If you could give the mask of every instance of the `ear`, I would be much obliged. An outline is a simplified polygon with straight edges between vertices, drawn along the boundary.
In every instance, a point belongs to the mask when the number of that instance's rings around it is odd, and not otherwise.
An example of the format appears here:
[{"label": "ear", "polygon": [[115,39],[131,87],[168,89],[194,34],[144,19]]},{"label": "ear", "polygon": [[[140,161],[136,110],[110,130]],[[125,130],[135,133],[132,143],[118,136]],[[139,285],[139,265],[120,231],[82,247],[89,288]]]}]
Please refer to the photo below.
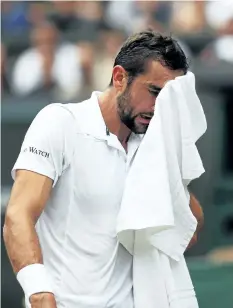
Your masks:
[{"label": "ear", "polygon": [[120,91],[124,90],[127,85],[127,74],[125,70],[122,66],[118,65],[113,68],[112,76],[113,78],[113,85],[116,90],[120,90]]}]

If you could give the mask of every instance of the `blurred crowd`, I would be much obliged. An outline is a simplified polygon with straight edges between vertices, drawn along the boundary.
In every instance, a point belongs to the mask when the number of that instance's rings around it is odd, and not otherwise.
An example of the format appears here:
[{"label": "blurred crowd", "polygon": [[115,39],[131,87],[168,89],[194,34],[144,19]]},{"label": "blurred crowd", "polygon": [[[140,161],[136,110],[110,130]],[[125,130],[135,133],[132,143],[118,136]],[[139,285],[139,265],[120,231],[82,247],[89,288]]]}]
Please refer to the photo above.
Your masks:
[{"label": "blurred crowd", "polygon": [[[1,1],[1,18],[2,27],[1,52],[1,91],[3,96],[12,95],[19,97],[27,97],[36,93],[51,93],[54,98],[66,101],[83,99],[92,90],[103,90],[109,85],[114,58],[128,34],[145,29],[149,27],[161,32],[171,34],[176,37],[180,42],[189,58],[197,57],[205,61],[224,61],[233,62],[233,0],[212,1],[144,1],[132,0],[130,1],[45,1]],[[183,38],[194,36],[201,33],[213,37],[211,43],[205,45],[196,55]]]}]

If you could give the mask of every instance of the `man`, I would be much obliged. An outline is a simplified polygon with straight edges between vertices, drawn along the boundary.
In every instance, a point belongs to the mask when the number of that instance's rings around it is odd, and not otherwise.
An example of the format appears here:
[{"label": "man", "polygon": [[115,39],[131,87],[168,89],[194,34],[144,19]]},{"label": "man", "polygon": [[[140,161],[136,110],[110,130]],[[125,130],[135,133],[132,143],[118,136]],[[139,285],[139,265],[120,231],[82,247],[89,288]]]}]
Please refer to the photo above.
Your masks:
[{"label": "man", "polygon": [[[33,308],[41,307],[46,308],[64,307],[75,308],[133,308],[132,273],[132,256],[118,243],[116,235],[116,221],[121,202],[125,179],[133,156],[146,132],[154,111],[156,97],[166,82],[186,73],[188,68],[187,59],[176,41],[169,37],[162,36],[150,31],[144,31],[128,38],[117,55],[112,72],[112,77],[109,88],[103,93],[94,92],[89,100],[79,104],[52,104],[43,109],[34,120],[27,133],[19,156],[12,172],[15,181],[7,210],[4,231],[4,237],[8,253],[14,270]],[[192,205],[199,209],[198,201],[193,197]]]},{"label": "man", "polygon": [[45,90],[52,91],[56,97],[59,96],[59,99],[72,99],[80,93],[84,80],[82,58],[82,52],[79,47],[74,44],[64,42],[60,42],[59,33],[52,23],[43,22],[33,28],[31,32],[30,39],[31,46],[21,54],[18,57],[14,65],[12,75],[12,85],[15,93],[20,96],[25,96]]}]

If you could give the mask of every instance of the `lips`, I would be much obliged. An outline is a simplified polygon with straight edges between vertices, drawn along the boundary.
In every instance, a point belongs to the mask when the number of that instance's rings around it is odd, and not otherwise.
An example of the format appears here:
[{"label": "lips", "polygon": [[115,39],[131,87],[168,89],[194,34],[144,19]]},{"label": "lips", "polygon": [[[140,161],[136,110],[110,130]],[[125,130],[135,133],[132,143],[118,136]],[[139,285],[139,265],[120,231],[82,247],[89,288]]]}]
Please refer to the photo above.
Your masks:
[{"label": "lips", "polygon": [[144,119],[146,119],[151,120],[152,116],[150,115],[144,114],[139,115]]},{"label": "lips", "polygon": [[151,116],[141,115],[139,117],[139,122],[142,124],[150,125],[149,124],[152,118]]}]

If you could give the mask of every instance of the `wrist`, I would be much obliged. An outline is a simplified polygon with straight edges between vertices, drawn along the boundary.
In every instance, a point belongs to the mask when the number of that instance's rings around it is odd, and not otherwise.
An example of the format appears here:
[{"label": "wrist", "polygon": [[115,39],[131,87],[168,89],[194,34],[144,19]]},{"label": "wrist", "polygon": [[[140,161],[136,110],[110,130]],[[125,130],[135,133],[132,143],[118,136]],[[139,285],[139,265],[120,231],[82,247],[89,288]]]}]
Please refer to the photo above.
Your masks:
[{"label": "wrist", "polygon": [[26,301],[28,302],[32,295],[38,295],[33,298],[36,298],[43,297],[43,295],[48,294],[53,294],[52,284],[49,275],[46,270],[45,266],[42,264],[32,264],[23,268],[19,271],[17,275],[17,279],[19,282],[25,294]]},{"label": "wrist", "polygon": [[54,298],[54,294],[49,292],[43,292],[39,293],[36,293],[31,295],[29,299],[29,302],[32,304],[36,304],[41,303],[41,302],[46,300],[46,301],[50,299],[53,299]]}]

